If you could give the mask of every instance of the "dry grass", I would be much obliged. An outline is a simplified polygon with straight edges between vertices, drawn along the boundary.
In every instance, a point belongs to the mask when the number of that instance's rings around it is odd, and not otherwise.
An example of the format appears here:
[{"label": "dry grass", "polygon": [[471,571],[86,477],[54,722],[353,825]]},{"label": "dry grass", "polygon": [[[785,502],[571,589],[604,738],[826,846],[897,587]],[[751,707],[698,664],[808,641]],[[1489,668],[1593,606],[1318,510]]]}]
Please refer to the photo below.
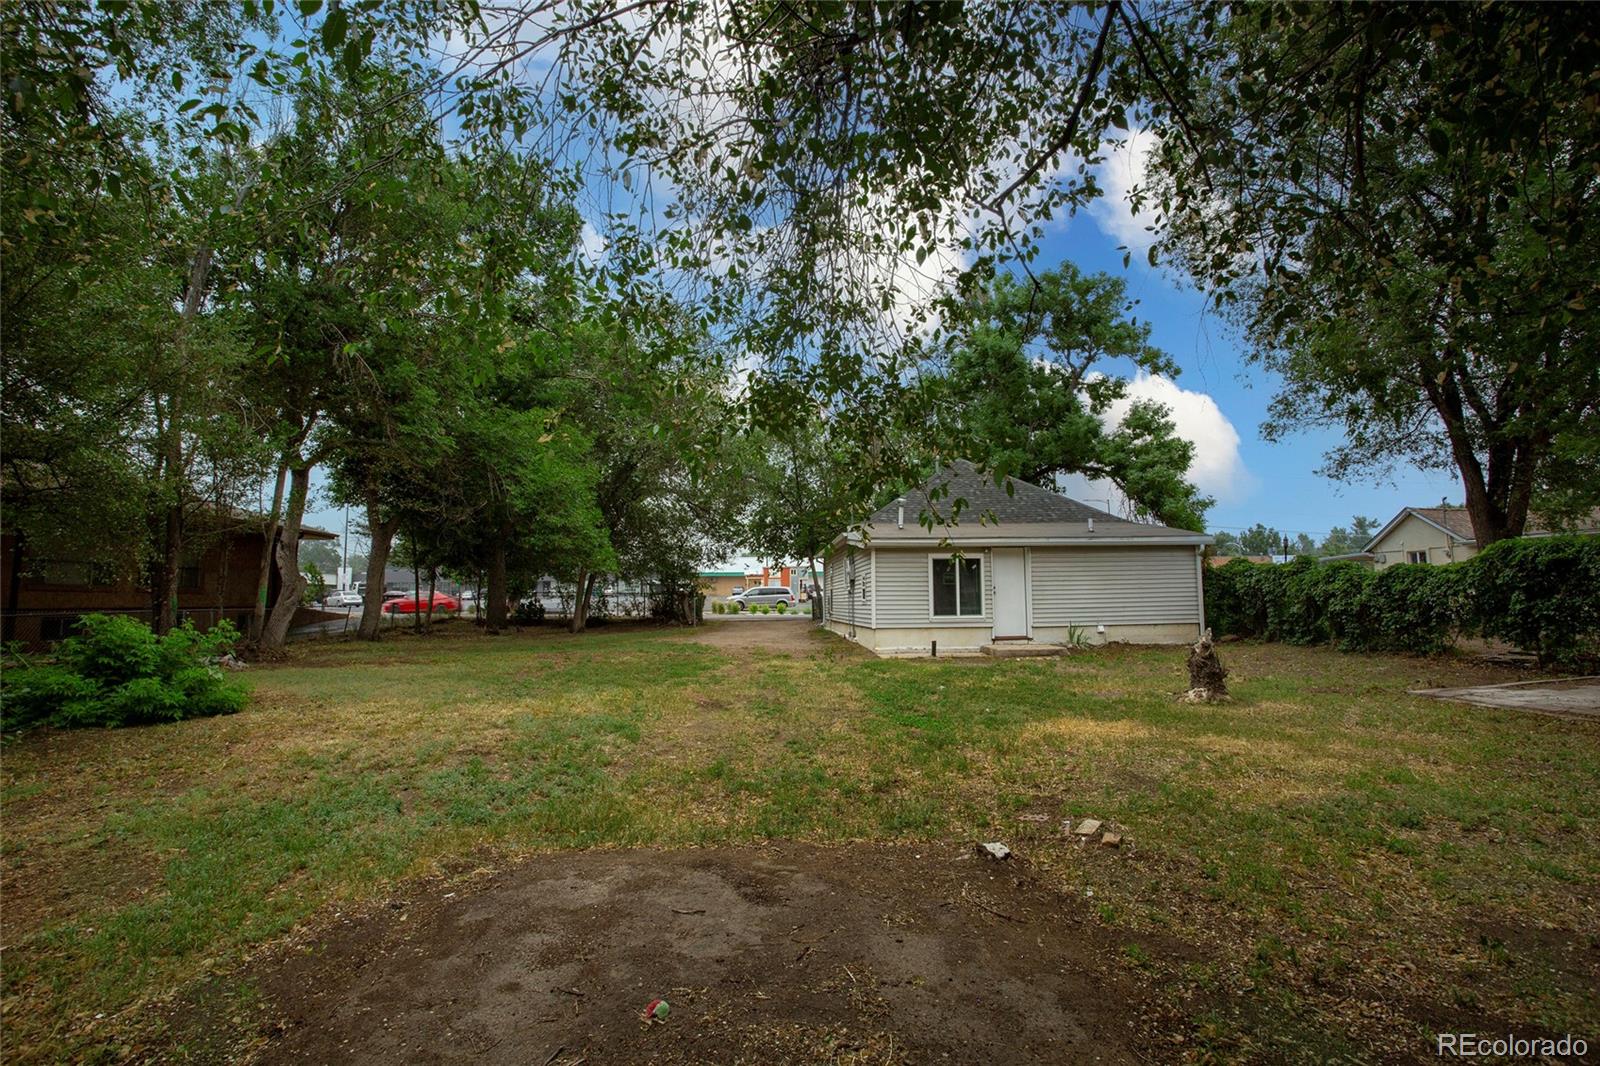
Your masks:
[{"label": "dry grass", "polygon": [[[338,900],[370,899],[418,873],[543,849],[648,844],[676,846],[747,839],[1004,838],[1062,891],[1094,894],[1103,921],[1128,937],[1126,965],[1171,992],[1174,1023],[1191,1034],[1183,1055],[1270,1058],[1280,1035],[1326,1059],[1379,1060],[1429,1026],[1484,1019],[1526,1030],[1600,1034],[1600,734],[1593,725],[1412,699],[1406,688],[1499,679],[1496,672],[1449,660],[1351,657],[1320,649],[1227,645],[1235,703],[1214,707],[1181,707],[1182,649],[1106,648],[1058,660],[969,663],[870,660],[821,635],[774,654],[750,643],[702,643],[676,632],[610,630],[575,638],[546,630],[495,640],[467,633],[299,648],[288,662],[252,671],[253,703],[240,715],[130,731],[33,734],[8,740],[4,750],[5,1016],[9,1056],[20,1061],[117,1055],[148,1004],[232,963]],[[1060,816],[1105,818],[1129,837],[1123,850],[1079,848],[1055,831]]]}]

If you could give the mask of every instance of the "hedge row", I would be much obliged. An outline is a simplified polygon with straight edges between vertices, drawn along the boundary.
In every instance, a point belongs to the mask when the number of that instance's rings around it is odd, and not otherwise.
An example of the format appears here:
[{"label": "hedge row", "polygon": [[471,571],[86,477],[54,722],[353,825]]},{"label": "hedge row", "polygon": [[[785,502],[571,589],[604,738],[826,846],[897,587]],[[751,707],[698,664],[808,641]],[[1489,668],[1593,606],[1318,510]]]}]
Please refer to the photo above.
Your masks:
[{"label": "hedge row", "polygon": [[1205,571],[1206,619],[1215,632],[1302,644],[1330,643],[1350,651],[1395,651],[1426,654],[1444,649],[1460,634],[1497,638],[1537,655],[1542,663],[1573,667],[1600,661],[1600,537],[1575,535],[1500,541],[1466,562],[1446,565],[1402,564],[1375,571],[1352,562],[1319,563],[1305,556],[1288,565],[1254,564],[1242,559]]}]

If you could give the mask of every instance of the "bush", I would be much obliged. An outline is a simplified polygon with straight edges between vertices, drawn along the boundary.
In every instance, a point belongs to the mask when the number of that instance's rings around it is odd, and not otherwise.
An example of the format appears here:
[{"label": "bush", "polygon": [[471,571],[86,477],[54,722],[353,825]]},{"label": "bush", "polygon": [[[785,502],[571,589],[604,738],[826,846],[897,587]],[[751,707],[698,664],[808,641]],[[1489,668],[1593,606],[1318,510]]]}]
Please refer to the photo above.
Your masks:
[{"label": "bush", "polygon": [[1573,667],[1600,662],[1600,537],[1572,535],[1507,540],[1491,545],[1463,566],[1469,568],[1463,598],[1470,607],[1472,625],[1483,635],[1500,639],[1538,655],[1542,664]]},{"label": "bush", "polygon": [[787,604],[783,602],[779,602],[773,607],[779,615],[787,613]]},{"label": "bush", "polygon": [[714,602],[712,605],[712,612],[719,615],[725,613],[725,605],[720,602]]},{"label": "bush", "polygon": [[759,605],[752,609],[763,615],[769,614],[771,609],[768,605]]},{"label": "bush", "polygon": [[1497,543],[1467,562],[1447,565],[1400,564],[1376,572],[1350,562],[1320,564],[1304,558],[1287,565],[1255,564],[1239,558],[1220,568],[1207,567],[1204,577],[1206,618],[1213,631],[1302,644],[1331,643],[1348,651],[1395,651],[1426,655],[1445,649],[1460,632],[1499,638],[1538,655],[1545,665],[1575,666],[1600,661],[1600,536],[1519,538]]},{"label": "bush", "polygon": [[514,625],[529,626],[539,624],[545,620],[546,609],[542,601],[531,598],[517,601],[512,613],[512,621]]},{"label": "bush", "polygon": [[54,662],[38,663],[20,659],[6,669],[0,697],[0,722],[6,730],[41,723],[60,727],[137,725],[237,712],[248,698],[244,685],[228,679],[213,662],[236,644],[239,632],[227,621],[202,634],[187,621],[160,639],[142,622],[123,616],[89,614],[79,621],[80,634],[58,644]]}]

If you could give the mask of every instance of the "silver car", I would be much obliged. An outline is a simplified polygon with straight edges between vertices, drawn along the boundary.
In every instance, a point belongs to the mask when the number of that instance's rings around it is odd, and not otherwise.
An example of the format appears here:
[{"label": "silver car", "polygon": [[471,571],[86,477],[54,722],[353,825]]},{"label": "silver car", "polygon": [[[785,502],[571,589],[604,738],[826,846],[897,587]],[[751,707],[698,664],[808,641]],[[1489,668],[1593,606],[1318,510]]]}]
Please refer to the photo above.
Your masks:
[{"label": "silver car", "polygon": [[760,606],[770,606],[783,603],[790,607],[796,606],[797,601],[795,595],[789,588],[778,586],[759,586],[729,598],[730,602],[739,604],[744,609]]}]

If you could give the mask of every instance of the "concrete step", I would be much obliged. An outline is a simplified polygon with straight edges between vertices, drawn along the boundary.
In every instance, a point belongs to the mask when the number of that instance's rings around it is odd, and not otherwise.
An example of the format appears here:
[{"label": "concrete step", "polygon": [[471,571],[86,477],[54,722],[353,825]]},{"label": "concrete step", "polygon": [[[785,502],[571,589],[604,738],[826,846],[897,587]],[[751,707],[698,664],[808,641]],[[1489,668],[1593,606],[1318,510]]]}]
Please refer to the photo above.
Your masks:
[{"label": "concrete step", "polygon": [[1009,642],[993,643],[980,648],[982,654],[997,658],[1024,658],[1057,656],[1063,654],[1066,649],[1059,645],[1037,644],[1029,642]]}]

